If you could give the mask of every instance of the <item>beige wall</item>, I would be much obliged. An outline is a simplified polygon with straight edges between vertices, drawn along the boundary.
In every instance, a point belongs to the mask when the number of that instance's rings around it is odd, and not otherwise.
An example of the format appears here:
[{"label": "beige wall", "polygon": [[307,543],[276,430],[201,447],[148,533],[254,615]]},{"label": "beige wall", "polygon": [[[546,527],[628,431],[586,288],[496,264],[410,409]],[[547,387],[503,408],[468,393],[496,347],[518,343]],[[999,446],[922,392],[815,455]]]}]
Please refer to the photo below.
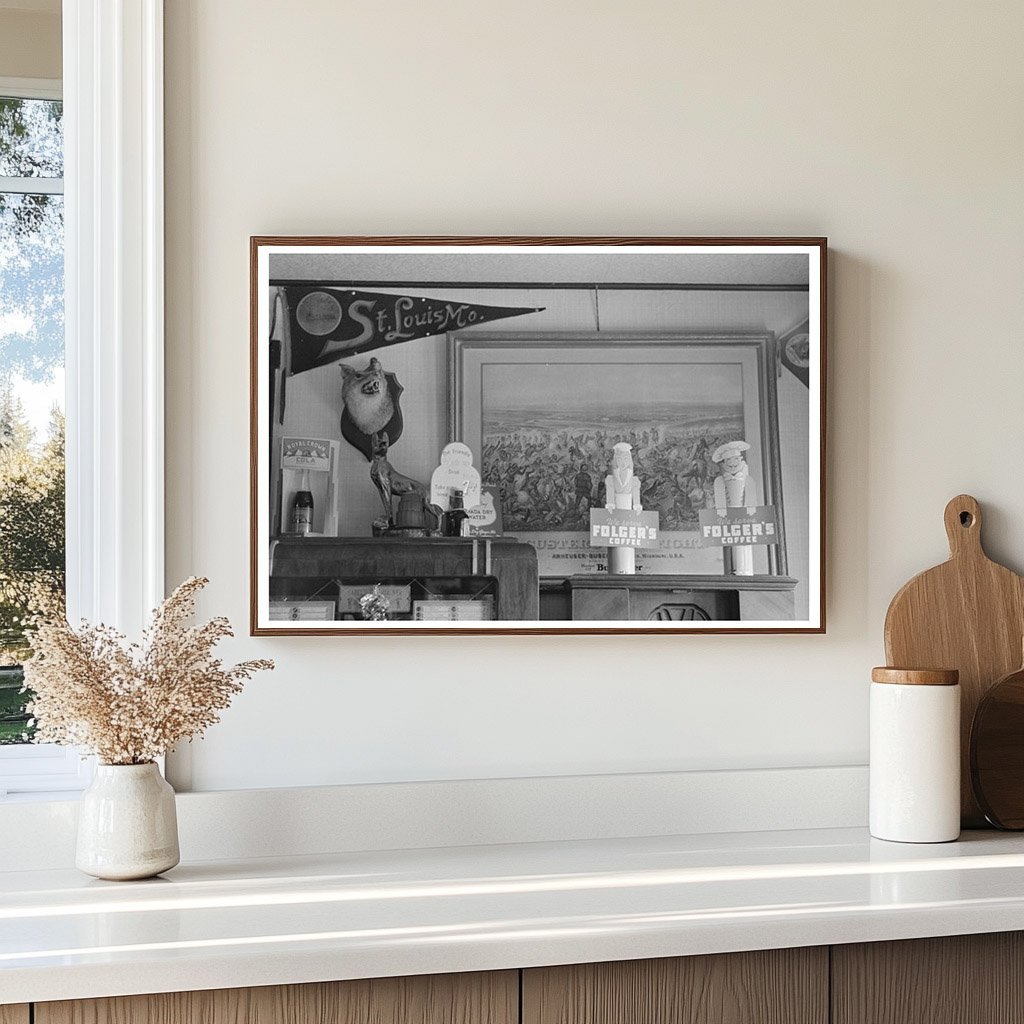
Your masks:
[{"label": "beige wall", "polygon": [[1024,439],[1018,391],[1024,372],[1024,197],[1024,71],[1017,54],[1024,18],[1020,4],[783,2],[758,4],[621,2],[481,4],[473,0],[257,3],[244,0],[167,0],[168,308],[168,568],[172,582],[195,570],[213,577],[206,609],[227,612],[244,632],[247,600],[247,238],[257,233],[827,234],[832,241],[828,632],[825,637],[439,638],[237,639],[229,653],[276,657],[279,671],[254,683],[192,756],[196,787],[288,785],[365,780],[864,762],[866,758],[867,671],[881,659],[881,626],[889,596],[913,572],[945,557],[942,506],[962,489],[986,502],[990,553],[1024,570],[1024,476],[1014,465]]},{"label": "beige wall", "polygon": [[20,77],[58,79],[62,78],[61,19],[59,14],[0,9],[0,77]]}]

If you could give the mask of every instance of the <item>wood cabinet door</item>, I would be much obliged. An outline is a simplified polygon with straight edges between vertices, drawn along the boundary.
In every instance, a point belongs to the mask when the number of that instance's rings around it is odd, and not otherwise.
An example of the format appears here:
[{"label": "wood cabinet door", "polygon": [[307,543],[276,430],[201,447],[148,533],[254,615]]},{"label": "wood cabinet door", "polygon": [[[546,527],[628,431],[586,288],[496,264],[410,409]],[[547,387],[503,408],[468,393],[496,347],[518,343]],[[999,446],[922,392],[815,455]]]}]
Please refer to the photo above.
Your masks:
[{"label": "wood cabinet door", "polygon": [[444,975],[135,996],[35,1004],[35,1024],[518,1024],[518,973],[514,971]]},{"label": "wood cabinet door", "polygon": [[833,1024],[1006,1024],[1024,1020],[1024,933],[996,933],[992,934],[832,946],[832,994]]},{"label": "wood cabinet door", "polygon": [[29,1008],[27,1004],[20,1004],[16,1005],[4,1005],[0,1006],[0,1024],[29,1024],[30,1019]]},{"label": "wood cabinet door", "polygon": [[523,1024],[828,1024],[828,953],[826,948],[806,948],[531,969],[523,972]]}]

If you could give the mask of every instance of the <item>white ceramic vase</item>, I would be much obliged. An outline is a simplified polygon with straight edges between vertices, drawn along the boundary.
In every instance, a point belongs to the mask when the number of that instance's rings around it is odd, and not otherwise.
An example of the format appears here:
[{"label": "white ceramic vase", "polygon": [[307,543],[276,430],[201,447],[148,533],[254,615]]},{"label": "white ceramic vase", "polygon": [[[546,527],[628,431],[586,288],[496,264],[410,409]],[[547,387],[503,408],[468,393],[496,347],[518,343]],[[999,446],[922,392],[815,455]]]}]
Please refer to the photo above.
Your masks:
[{"label": "white ceramic vase", "polygon": [[93,782],[81,798],[77,841],[76,866],[85,873],[101,879],[126,880],[152,877],[175,866],[180,861],[174,791],[163,778],[156,763],[137,765],[97,765]]}]

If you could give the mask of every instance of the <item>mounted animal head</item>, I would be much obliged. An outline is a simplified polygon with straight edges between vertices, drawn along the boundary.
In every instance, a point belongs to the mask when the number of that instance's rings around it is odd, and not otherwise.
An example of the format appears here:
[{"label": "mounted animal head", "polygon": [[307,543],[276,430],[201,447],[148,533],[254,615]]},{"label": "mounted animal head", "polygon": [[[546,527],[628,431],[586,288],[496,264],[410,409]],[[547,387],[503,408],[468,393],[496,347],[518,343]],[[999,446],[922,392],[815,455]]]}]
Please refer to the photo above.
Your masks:
[{"label": "mounted animal head", "polygon": [[403,434],[403,421],[399,398],[404,390],[393,373],[386,372],[377,358],[372,358],[364,369],[358,370],[346,364],[339,364],[342,377],[342,397],[344,404],[341,420],[341,435],[370,461],[374,456],[374,435],[386,432],[390,444],[394,445]]},{"label": "mounted animal head", "polygon": [[365,370],[359,371],[343,363],[339,365],[343,379],[342,394],[346,409],[357,427],[364,433],[371,435],[384,429],[394,413],[394,405],[383,368],[378,358],[372,358]]}]

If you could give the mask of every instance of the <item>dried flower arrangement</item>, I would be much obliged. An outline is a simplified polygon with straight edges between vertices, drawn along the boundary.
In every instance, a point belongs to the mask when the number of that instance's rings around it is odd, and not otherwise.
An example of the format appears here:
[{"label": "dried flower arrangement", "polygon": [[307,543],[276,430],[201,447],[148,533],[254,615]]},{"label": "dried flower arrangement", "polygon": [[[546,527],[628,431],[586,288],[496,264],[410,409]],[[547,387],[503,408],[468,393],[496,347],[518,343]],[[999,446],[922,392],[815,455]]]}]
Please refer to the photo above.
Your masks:
[{"label": "dried flower arrangement", "polygon": [[103,764],[122,765],[149,763],[181,741],[198,735],[219,720],[219,715],[253,673],[274,668],[272,660],[249,660],[228,668],[212,654],[217,642],[233,635],[228,619],[219,616],[204,625],[187,626],[195,610],[195,598],[209,580],[193,577],[183,582],[155,612],[140,644],[127,645],[125,636],[110,627],[83,622],[77,631],[62,617],[37,621],[33,639],[34,654],[25,664],[25,688],[34,694],[28,708],[37,721],[36,741],[82,747],[96,754]]}]

